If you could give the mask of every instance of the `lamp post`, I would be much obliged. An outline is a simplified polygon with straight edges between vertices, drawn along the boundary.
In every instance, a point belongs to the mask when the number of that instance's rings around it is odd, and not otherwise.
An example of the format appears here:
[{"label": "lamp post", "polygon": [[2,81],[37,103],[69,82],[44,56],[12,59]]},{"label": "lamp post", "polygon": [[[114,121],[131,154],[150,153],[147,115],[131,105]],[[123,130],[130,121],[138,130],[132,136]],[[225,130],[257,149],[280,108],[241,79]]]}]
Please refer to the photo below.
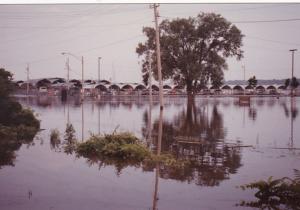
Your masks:
[{"label": "lamp post", "polygon": [[82,78],[82,84],[81,93],[84,97],[84,87],[83,89],[84,81],[84,58],[82,55],[81,58],[71,53],[67,52],[63,52],[60,54],[65,55],[69,55],[73,57],[79,61],[81,62]]},{"label": "lamp post", "polygon": [[101,57],[98,57],[98,82],[100,82],[100,63]]},{"label": "lamp post", "polygon": [[293,83],[294,71],[294,52],[298,50],[296,49],[290,49],[292,50],[288,50],[292,52],[292,73],[291,84],[290,82],[291,86],[291,97],[293,97],[293,85],[292,81]]}]

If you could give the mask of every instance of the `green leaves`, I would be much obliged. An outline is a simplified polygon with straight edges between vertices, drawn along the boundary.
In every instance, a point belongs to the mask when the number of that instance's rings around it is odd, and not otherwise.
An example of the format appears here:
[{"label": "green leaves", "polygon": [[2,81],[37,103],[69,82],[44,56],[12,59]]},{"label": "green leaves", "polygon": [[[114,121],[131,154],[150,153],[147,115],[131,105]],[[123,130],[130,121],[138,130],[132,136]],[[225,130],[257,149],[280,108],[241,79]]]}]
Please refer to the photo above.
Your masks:
[{"label": "green leaves", "polygon": [[273,176],[269,177],[267,181],[262,180],[245,185],[239,187],[243,190],[250,189],[255,189],[259,190],[254,195],[260,200],[257,202],[246,202],[244,201],[239,205],[244,206],[250,206],[259,208],[268,207],[274,209],[281,209],[281,206],[284,205],[289,209],[299,209],[300,205],[300,177],[299,170],[294,169],[295,175],[295,179],[290,179],[292,178],[285,177],[278,179],[273,180]]},{"label": "green leaves", "polygon": [[[171,21],[167,20],[163,20],[160,25],[160,34],[161,54],[163,79],[171,79],[177,84],[186,84],[188,92],[193,92],[200,83],[207,83],[210,78],[213,82],[218,87],[223,82],[223,70],[228,69],[225,58],[230,57],[235,57],[240,60],[244,54],[241,49],[243,36],[238,28],[219,15],[212,13],[200,13],[196,18],[178,18]],[[142,71],[144,75],[148,74],[151,69],[155,78],[157,78],[157,73],[155,49],[155,29],[147,27],[142,30],[148,39],[143,43],[139,43],[136,51],[142,59]],[[148,78],[144,76],[144,80]]]},{"label": "green leaves", "polygon": [[4,98],[9,96],[9,94],[13,91],[13,87],[14,87],[12,83],[12,74],[9,72],[2,68],[0,68],[0,100]]},{"label": "green leaves", "polygon": [[257,80],[255,76],[251,77],[248,79],[248,85],[252,87],[253,89],[257,84]]}]

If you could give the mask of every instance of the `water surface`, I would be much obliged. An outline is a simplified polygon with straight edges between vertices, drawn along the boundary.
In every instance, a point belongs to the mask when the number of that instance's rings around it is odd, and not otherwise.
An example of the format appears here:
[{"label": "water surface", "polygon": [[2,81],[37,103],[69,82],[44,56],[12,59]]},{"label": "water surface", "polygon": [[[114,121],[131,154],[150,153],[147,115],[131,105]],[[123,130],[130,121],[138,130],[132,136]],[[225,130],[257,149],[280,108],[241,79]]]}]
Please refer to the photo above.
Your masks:
[{"label": "water surface", "polygon": [[[39,98],[19,98],[20,103],[34,110],[41,122],[41,128],[45,129],[38,134],[32,143],[12,150],[13,155],[9,160],[0,160],[0,209],[140,209],[245,209],[237,205],[243,200],[254,200],[253,191],[243,191],[235,187],[237,186],[272,176],[279,178],[286,176],[294,177],[293,169],[300,169],[300,138],[299,122],[300,97],[292,100],[288,97],[252,97],[250,106],[240,105],[236,97],[200,97],[189,103],[185,97],[166,98],[164,109],[160,119],[159,103],[155,100],[150,112],[148,99],[127,97],[96,100],[86,99],[82,105],[79,99],[73,98],[66,102],[61,102],[59,98],[49,98],[44,96]],[[170,171],[166,168],[148,167],[118,167],[64,153],[60,146],[50,142],[50,129],[59,129],[62,141],[67,123],[71,123],[75,128],[77,140],[81,141],[88,138],[91,133],[98,134],[110,133],[114,131],[131,131],[154,150],[159,146],[157,142],[160,121],[163,129],[161,147],[162,152],[172,151],[179,158],[183,158],[197,160],[197,164],[185,171]]]}]

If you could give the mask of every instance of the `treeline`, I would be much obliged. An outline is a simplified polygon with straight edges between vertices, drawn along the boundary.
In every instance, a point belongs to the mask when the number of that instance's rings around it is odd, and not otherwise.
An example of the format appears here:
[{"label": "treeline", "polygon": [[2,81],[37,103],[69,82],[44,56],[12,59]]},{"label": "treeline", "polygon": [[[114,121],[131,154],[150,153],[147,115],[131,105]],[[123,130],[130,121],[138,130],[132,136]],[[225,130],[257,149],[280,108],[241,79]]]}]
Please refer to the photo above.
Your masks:
[{"label": "treeline", "polygon": [[[258,78],[257,83],[259,85],[285,85],[285,83],[286,79],[280,79],[264,80],[259,80]],[[225,81],[224,84],[231,85],[248,85],[248,81],[240,80],[227,80],[229,81]],[[300,79],[297,79],[299,83],[300,83]]]}]

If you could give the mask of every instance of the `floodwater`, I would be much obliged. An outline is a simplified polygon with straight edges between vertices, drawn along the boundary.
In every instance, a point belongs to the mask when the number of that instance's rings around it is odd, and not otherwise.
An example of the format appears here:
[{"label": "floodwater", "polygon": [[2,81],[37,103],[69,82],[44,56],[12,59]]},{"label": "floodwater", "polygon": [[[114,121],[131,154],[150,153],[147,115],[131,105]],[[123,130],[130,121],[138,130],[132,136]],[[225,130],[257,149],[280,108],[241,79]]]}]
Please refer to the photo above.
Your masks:
[{"label": "floodwater", "polygon": [[[194,102],[188,102],[187,98],[165,98],[164,110],[160,113],[159,104],[155,99],[150,111],[148,98],[133,98],[128,97],[104,99],[100,101],[86,99],[82,105],[79,99],[72,98],[67,102],[61,102],[59,98],[49,98],[44,96],[39,98],[19,98],[20,103],[34,110],[41,122],[42,130],[29,145],[23,144],[20,149],[13,151],[12,165],[6,164],[5,160],[0,160],[0,209],[6,210],[15,209],[41,210],[45,209],[78,210],[108,209],[137,210],[159,209],[163,210],[226,209],[253,209],[249,207],[239,206],[242,201],[255,201],[254,191],[250,190],[242,191],[238,186],[270,177],[279,178],[286,176],[294,177],[294,169],[300,169],[300,121],[299,116],[300,98],[276,97],[252,97],[250,106],[240,105],[237,97],[197,97]],[[153,149],[160,148],[161,152],[172,151],[179,157],[197,160],[199,164],[185,171],[169,171],[165,168],[148,168],[129,166],[114,166],[64,153],[59,146],[50,142],[50,129],[59,129],[62,140],[68,122],[74,126],[78,142],[88,138],[92,134],[130,131],[139,137]],[[158,143],[160,125],[162,125],[162,141]]]}]

